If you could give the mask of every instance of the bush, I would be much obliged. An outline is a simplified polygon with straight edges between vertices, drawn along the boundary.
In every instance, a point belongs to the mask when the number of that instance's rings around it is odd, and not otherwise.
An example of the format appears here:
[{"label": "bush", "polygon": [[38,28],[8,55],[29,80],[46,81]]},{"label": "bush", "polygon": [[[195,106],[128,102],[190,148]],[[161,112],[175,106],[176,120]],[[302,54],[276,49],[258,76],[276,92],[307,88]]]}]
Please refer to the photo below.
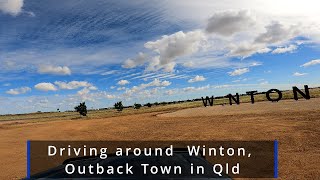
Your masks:
[{"label": "bush", "polygon": [[159,104],[164,105],[169,104],[166,102],[162,102]]},{"label": "bush", "polygon": [[156,106],[161,105],[157,102],[155,102],[154,105]]},{"label": "bush", "polygon": [[143,106],[140,104],[139,104],[135,103],[134,105],[134,109],[139,109]]},{"label": "bush", "polygon": [[151,103],[147,103],[146,106],[148,107],[152,107],[152,104]]},{"label": "bush", "polygon": [[81,103],[80,104],[80,105],[75,107],[74,109],[78,112],[81,114],[79,115],[86,116],[87,114],[87,108],[85,104],[85,102]]},{"label": "bush", "polygon": [[124,107],[122,103],[122,101],[120,101],[114,104],[115,109],[119,110],[117,111],[122,111]]}]

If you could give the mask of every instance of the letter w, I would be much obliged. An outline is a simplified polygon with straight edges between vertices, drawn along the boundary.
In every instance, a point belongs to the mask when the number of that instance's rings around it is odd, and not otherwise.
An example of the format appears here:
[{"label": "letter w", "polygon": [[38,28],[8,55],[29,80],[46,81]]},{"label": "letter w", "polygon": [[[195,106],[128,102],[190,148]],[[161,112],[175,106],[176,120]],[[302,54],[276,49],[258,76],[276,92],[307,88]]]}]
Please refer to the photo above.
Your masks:
[{"label": "letter w", "polygon": [[208,105],[208,103],[209,101],[209,105],[212,106],[213,106],[214,101],[214,97],[212,96],[210,99],[207,95],[205,99],[202,97],[202,100],[205,107],[209,106]]}]

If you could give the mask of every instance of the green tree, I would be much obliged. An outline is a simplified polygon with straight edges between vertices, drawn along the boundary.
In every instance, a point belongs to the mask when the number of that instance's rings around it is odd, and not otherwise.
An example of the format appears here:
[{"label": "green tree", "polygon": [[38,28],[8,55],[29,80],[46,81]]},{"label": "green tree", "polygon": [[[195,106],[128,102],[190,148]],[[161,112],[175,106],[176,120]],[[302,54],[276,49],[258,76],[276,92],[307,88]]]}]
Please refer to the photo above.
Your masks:
[{"label": "green tree", "polygon": [[134,109],[139,109],[143,106],[140,104],[139,104],[135,103],[134,105]]},{"label": "green tree", "polygon": [[120,101],[114,104],[115,109],[119,110],[117,111],[122,111],[124,107],[122,103],[122,101]]},{"label": "green tree", "polygon": [[81,104],[77,106],[74,108],[78,113],[79,111],[80,115],[85,116],[87,115],[87,108],[85,104],[85,102],[81,103],[79,103]]},{"label": "green tree", "polygon": [[164,105],[169,104],[166,102],[162,102],[159,104]]}]

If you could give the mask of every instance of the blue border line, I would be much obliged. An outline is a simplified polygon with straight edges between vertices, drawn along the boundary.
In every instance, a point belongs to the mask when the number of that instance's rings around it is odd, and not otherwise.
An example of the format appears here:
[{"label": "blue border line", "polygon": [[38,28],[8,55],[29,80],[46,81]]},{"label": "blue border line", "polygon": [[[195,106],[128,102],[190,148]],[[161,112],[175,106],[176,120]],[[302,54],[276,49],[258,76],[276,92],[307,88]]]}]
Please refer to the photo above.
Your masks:
[{"label": "blue border line", "polygon": [[274,140],[274,178],[278,178],[278,140]]},{"label": "blue border line", "polygon": [[30,140],[27,140],[27,177],[25,178],[30,179]]}]

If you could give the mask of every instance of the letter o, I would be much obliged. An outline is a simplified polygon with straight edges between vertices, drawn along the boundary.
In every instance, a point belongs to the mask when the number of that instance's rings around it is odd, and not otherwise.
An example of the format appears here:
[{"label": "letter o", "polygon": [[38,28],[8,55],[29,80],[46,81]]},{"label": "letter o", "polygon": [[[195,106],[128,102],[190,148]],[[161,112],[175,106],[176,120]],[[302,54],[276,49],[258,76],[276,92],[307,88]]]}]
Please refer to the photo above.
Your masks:
[{"label": "letter o", "polygon": [[234,149],[232,148],[228,148],[227,151],[227,155],[230,156],[234,156]]},{"label": "letter o", "polygon": [[[276,89],[271,89],[266,92],[266,96],[268,100],[273,102],[277,102],[282,99],[282,92],[280,90]],[[270,92],[271,93],[274,92],[278,93],[278,98],[274,99],[273,100],[270,96]]]},{"label": "letter o", "polygon": [[[75,171],[75,168],[73,164],[67,164],[65,167],[65,172],[70,175],[71,173],[72,175]],[[70,165],[72,169],[72,172],[70,172],[69,173],[68,168]]]},{"label": "letter o", "polygon": [[158,168],[155,166],[151,166],[150,171],[152,174],[157,174],[158,172]]},{"label": "letter o", "polygon": [[133,154],[136,156],[140,156],[141,154],[141,149],[140,148],[136,148],[133,150]]}]

